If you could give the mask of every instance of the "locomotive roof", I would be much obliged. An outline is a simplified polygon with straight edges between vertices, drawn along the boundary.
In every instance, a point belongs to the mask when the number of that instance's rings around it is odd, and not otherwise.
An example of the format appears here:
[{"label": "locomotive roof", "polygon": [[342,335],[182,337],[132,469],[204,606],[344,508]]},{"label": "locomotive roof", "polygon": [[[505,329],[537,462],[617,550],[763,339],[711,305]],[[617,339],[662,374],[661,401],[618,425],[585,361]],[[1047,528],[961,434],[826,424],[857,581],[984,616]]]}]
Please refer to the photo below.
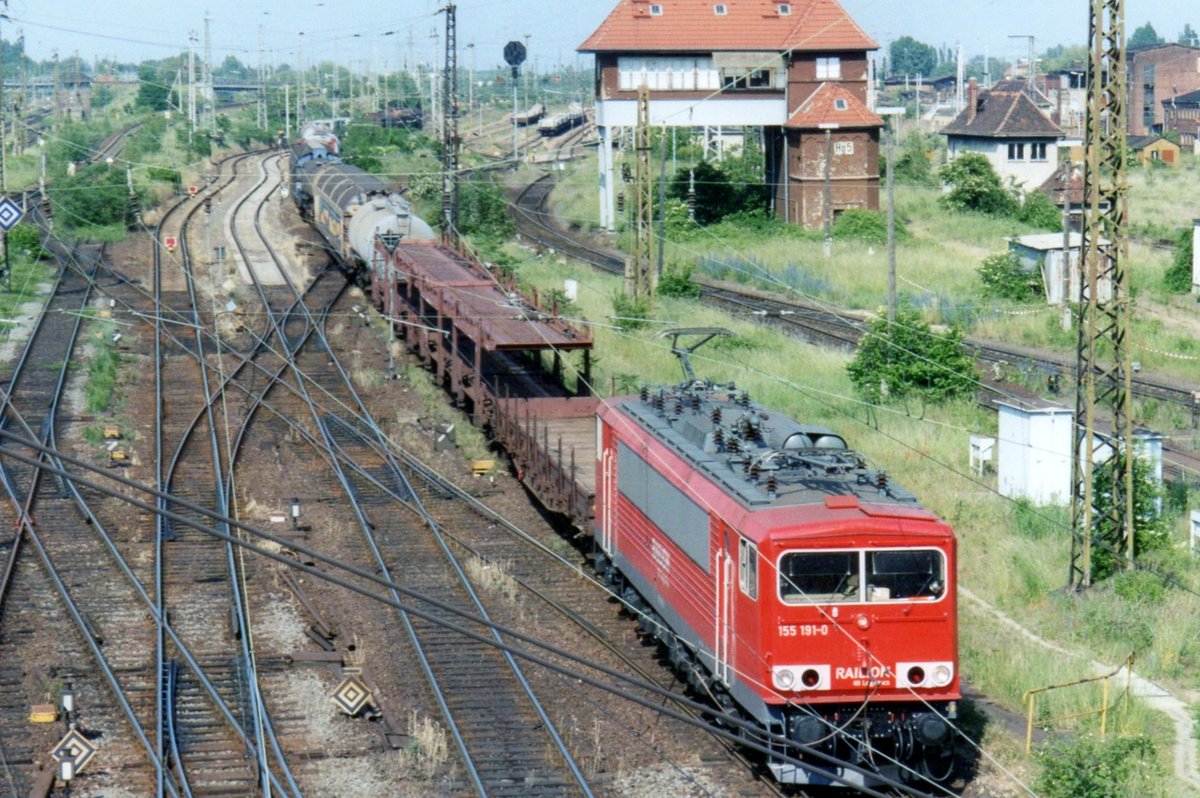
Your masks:
[{"label": "locomotive roof", "polygon": [[909,491],[891,481],[883,470],[869,468],[862,455],[848,449],[843,438],[825,427],[806,425],[752,402],[747,393],[698,381],[678,387],[643,391],[640,396],[619,403],[619,411],[680,456],[738,502],[751,510],[821,503],[830,496],[854,496],[862,505],[894,505],[895,514],[917,518],[933,518]]}]

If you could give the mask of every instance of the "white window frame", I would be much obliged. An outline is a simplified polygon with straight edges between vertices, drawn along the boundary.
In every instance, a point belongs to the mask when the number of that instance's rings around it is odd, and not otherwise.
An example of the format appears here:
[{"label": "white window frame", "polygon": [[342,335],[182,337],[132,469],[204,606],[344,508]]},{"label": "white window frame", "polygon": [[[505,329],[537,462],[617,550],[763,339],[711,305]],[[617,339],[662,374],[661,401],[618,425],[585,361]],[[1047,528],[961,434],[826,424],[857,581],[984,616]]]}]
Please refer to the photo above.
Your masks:
[{"label": "white window frame", "polygon": [[841,80],[840,57],[834,56],[828,57],[818,57],[816,60],[816,80]]},{"label": "white window frame", "polygon": [[744,538],[739,538],[739,589],[752,600],[757,600],[758,594],[758,551],[754,543]]},{"label": "white window frame", "polygon": [[662,16],[664,10],[662,4],[651,4],[649,7],[649,12],[651,16]]},{"label": "white window frame", "polygon": [[789,16],[791,13],[791,7],[790,3],[781,3],[777,5],[777,13],[781,16]]},{"label": "white window frame", "polygon": [[835,98],[834,103],[834,109],[838,111],[843,111],[848,110],[848,103],[845,98]]},{"label": "white window frame", "polygon": [[728,8],[727,4],[723,3],[714,4],[714,15],[719,16],[724,16],[728,14]]}]

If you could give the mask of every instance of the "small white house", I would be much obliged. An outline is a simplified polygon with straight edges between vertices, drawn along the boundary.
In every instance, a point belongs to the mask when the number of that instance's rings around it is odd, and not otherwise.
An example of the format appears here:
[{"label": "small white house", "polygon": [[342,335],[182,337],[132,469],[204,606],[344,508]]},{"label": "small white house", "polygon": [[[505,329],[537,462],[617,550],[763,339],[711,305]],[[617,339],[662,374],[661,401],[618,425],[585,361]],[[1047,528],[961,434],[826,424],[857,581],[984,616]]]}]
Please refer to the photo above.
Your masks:
[{"label": "small white house", "polygon": [[999,410],[998,459],[998,489],[1001,495],[1013,498],[1024,498],[1037,506],[1069,504],[1072,494],[1072,467],[1071,454],[1075,411],[1059,406],[1030,407],[998,401]]},{"label": "small white house", "polygon": [[986,156],[1001,179],[1025,191],[1037,190],[1058,168],[1059,142],[1065,137],[1063,131],[1040,110],[1023,81],[1000,81],[989,90],[980,93],[974,80],[969,83],[966,107],[941,133],[946,136],[949,161],[966,152],[979,152]]}]

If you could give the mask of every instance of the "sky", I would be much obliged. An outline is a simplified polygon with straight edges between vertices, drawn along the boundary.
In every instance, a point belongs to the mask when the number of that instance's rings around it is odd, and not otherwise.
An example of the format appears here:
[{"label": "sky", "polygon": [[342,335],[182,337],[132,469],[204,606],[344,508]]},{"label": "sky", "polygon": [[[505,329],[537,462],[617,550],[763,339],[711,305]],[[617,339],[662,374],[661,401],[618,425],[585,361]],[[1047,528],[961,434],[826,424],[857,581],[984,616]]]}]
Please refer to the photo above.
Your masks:
[{"label": "sky", "polygon": [[[435,0],[121,0],[4,0],[11,20],[0,22],[0,35],[12,41],[18,28],[25,33],[28,52],[37,59],[49,58],[56,50],[63,60],[77,52],[85,60],[113,55],[126,62],[164,57],[186,49],[189,30],[196,32],[202,47],[205,13],[210,14],[214,61],[231,54],[252,65],[257,63],[260,25],[267,60],[296,63],[302,31],[306,63],[332,59],[363,70],[374,53],[376,67],[393,66],[407,57],[410,33],[416,60],[428,62],[436,49],[432,31],[445,29]],[[1027,41],[1008,37],[1034,35],[1039,51],[1055,44],[1085,44],[1089,2],[1080,0],[841,0],[848,13],[882,46],[905,34],[939,47],[962,43],[968,57],[985,54],[1012,60],[1027,52]],[[530,62],[536,67],[579,63],[574,50],[601,22],[617,0],[457,0],[460,64],[470,66],[472,52],[480,69],[501,65],[503,44],[529,35]],[[1124,0],[1128,32],[1149,20],[1166,40],[1174,41],[1186,21],[1200,31],[1200,6],[1192,19],[1177,10],[1191,5],[1167,0]]]}]

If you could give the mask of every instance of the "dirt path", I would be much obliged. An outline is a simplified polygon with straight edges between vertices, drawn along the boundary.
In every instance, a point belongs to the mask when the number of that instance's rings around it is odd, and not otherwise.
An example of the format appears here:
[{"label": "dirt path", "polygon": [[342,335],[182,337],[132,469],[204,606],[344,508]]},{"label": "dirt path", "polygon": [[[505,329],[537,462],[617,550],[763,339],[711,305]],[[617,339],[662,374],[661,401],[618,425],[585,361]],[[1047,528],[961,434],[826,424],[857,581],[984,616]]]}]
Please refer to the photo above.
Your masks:
[{"label": "dirt path", "polygon": [[[1195,788],[1200,788],[1200,769],[1198,765],[1196,741],[1193,737],[1195,725],[1189,704],[1161,686],[1133,672],[1130,677],[1132,695],[1144,701],[1149,707],[1162,712],[1170,718],[1175,731],[1175,741],[1173,745],[1174,774],[1177,779]],[[959,595],[1002,624],[1033,643],[1049,651],[1066,656],[1085,658],[1096,675],[1110,673],[1117,670],[1116,666],[1104,664],[1063,647],[1036,634],[966,588],[959,585]],[[1117,679],[1123,678],[1124,672],[1123,668]]]}]

